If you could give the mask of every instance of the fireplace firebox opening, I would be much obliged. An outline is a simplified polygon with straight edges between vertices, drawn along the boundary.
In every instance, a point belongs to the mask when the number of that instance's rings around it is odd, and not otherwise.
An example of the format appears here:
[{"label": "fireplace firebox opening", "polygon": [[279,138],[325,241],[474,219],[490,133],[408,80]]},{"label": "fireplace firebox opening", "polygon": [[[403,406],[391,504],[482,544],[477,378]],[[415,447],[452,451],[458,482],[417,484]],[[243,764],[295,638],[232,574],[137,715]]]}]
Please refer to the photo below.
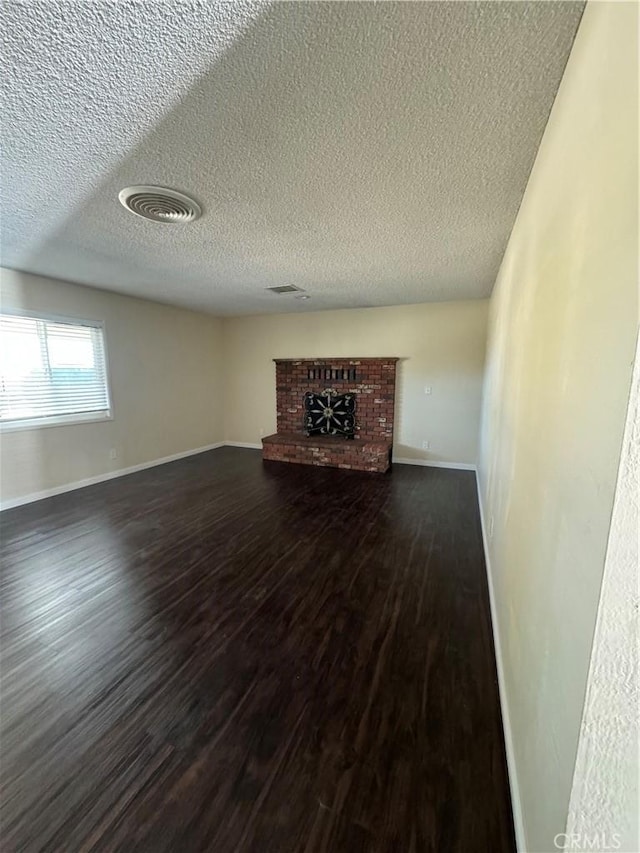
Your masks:
[{"label": "fireplace firebox opening", "polygon": [[333,389],[326,389],[319,394],[307,390],[304,396],[304,432],[306,436],[319,435],[327,435],[340,436],[353,440],[355,433],[355,421],[356,399],[354,394],[350,393],[340,394]]}]

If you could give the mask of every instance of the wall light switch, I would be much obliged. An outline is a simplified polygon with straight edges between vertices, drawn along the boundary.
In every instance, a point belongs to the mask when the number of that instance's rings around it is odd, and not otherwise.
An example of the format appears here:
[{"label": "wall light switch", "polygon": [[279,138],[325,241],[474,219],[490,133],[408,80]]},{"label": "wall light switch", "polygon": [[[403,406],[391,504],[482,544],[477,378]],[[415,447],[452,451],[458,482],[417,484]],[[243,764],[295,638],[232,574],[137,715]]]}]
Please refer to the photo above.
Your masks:
[{"label": "wall light switch", "polygon": [[432,386],[429,385],[424,387],[424,391],[425,395],[431,395],[432,393]]}]

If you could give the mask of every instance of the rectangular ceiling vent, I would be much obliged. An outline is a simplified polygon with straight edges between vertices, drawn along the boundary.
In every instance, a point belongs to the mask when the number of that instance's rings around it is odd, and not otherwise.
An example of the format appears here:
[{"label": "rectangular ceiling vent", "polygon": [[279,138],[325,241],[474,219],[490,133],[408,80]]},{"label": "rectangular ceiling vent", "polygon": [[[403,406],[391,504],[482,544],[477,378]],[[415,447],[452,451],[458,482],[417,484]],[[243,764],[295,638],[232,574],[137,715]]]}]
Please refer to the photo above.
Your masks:
[{"label": "rectangular ceiling vent", "polygon": [[293,285],[284,285],[282,286],[278,286],[270,287],[266,288],[267,290],[277,294],[284,294],[297,292],[301,292],[303,289]]}]

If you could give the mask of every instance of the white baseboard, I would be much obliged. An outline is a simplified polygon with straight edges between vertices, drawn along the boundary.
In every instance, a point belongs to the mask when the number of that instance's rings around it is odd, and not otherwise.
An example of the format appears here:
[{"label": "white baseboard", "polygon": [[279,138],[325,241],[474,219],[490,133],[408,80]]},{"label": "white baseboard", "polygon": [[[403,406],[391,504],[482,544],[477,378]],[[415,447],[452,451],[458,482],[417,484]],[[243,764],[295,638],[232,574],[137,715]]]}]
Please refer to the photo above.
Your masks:
[{"label": "white baseboard", "polygon": [[[225,441],[193,449],[125,468],[105,473],[45,490],[0,502],[0,511],[6,510],[23,505],[113,479],[211,450],[225,446],[261,450],[262,443],[253,443]],[[475,470],[475,465],[464,463],[454,463],[404,458],[394,458],[393,463],[465,470]]]},{"label": "white baseboard", "polygon": [[463,463],[449,462],[412,458],[394,457],[392,458],[393,463],[431,467],[459,470],[464,470],[475,471],[476,467],[475,464],[469,463]]},{"label": "white baseboard", "polygon": [[[426,460],[414,458],[393,457],[393,462],[399,464],[405,464],[432,467],[450,469],[476,471],[476,464],[436,461]],[[230,441],[226,441],[224,444],[231,447],[255,449],[262,450],[262,443],[251,443]]]},{"label": "white baseboard", "polygon": [[[393,457],[393,463],[452,469],[476,471],[476,466],[473,464],[424,460],[411,458]],[[230,441],[226,441],[225,446],[254,449],[262,449],[262,443],[250,443]]]},{"label": "white baseboard", "polygon": [[225,441],[224,444],[225,446],[251,449],[255,449],[262,450],[262,443],[250,443],[229,441]]},{"label": "white baseboard", "polygon": [[522,806],[519,788],[508,702],[506,692],[502,650],[495,598],[487,535],[484,517],[483,504],[478,473],[476,471],[476,481],[483,543],[489,594],[492,628],[496,661],[503,729],[513,816],[516,841],[516,846],[518,853],[526,853],[526,848]]},{"label": "white baseboard", "polygon": [[6,510],[95,484],[117,478],[143,470],[222,447],[225,442],[219,442],[213,444],[186,451],[181,452],[126,468],[108,472],[81,480],[69,483],[56,487],[5,501],[0,502],[0,511]]}]

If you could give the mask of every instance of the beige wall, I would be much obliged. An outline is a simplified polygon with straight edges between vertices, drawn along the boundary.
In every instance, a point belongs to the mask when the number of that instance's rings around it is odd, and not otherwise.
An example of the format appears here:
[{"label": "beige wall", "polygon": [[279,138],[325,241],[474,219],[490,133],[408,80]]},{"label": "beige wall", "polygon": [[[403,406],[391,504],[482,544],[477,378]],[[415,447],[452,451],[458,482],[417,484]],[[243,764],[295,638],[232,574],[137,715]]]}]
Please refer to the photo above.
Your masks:
[{"label": "beige wall", "polygon": [[580,851],[579,839],[597,834],[619,842],[618,849],[630,853],[640,852],[640,821],[638,812],[640,780],[640,721],[638,713],[640,679],[639,630],[640,597],[639,530],[640,510],[640,346],[638,346],[616,487],[583,714],[566,833],[575,840],[566,849]]},{"label": "beige wall", "polygon": [[[396,406],[395,457],[475,465],[485,347],[488,300],[472,301],[238,318],[224,321],[226,388],[226,439],[233,442],[259,443],[261,436],[276,432],[275,368],[272,359],[277,357],[374,356],[400,356]],[[422,441],[430,441],[430,450],[422,450]],[[431,396],[423,392],[426,385],[432,388]]]},{"label": "beige wall", "polygon": [[587,6],[492,296],[480,457],[481,492],[489,542],[491,573],[504,676],[504,686],[527,852],[552,851],[554,834],[564,832],[612,506],[638,323],[638,261],[637,157],[638,151],[637,4],[595,3]]},{"label": "beige wall", "polygon": [[[3,308],[19,308],[105,321],[114,419],[107,421],[0,433],[1,495],[5,504],[20,497],[215,443],[223,440],[221,321],[212,317],[102,291],[2,269],[0,280],[0,300]],[[109,457],[112,447],[118,452],[115,461]]]},{"label": "beige wall", "polygon": [[[0,433],[0,489],[3,506],[21,498],[225,440],[223,404],[226,400],[226,440],[258,444],[262,435],[275,431],[275,374],[272,358],[302,355],[401,355],[397,396],[396,457],[475,464],[488,305],[486,300],[466,302],[220,320],[212,317],[102,291],[2,269],[0,280],[0,298],[2,307],[105,321],[114,419],[107,421]],[[432,395],[424,395],[424,385],[432,386]],[[429,451],[421,449],[424,440],[431,442]]]}]

